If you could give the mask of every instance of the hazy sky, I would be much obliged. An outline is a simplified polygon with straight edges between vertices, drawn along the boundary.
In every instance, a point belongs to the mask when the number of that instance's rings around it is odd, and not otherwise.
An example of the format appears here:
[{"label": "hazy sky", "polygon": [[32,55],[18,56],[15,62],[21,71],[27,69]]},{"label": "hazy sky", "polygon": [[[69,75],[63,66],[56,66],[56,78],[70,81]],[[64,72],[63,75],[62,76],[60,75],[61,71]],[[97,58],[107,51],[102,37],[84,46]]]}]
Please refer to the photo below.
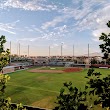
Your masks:
[{"label": "hazy sky", "polygon": [[90,52],[100,52],[98,45],[101,43],[98,41],[99,37],[102,32],[108,32],[108,28],[107,28],[106,24],[110,18],[110,0],[0,0],[0,33],[1,35],[5,35],[8,42],[7,42],[6,46],[9,47],[9,43],[11,40],[12,48],[12,53],[17,53],[17,44],[20,43],[21,47],[21,54],[27,54],[27,47],[29,44],[30,50],[30,55],[48,55],[48,48],[50,45],[51,49],[51,55],[60,55],[60,49],[61,43],[63,46],[63,55],[72,55],[72,47],[74,43],[75,49],[75,53],[76,55],[85,54],[87,53],[87,48],[88,42],[90,45]]}]

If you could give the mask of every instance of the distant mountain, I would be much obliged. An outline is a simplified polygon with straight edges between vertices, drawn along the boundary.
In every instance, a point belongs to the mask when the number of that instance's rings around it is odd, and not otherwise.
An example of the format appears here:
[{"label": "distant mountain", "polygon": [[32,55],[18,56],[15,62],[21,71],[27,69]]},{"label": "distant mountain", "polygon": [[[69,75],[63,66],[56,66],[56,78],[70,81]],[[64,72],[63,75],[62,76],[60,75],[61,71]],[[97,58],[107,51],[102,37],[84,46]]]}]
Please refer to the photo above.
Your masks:
[{"label": "distant mountain", "polygon": [[[93,52],[95,53],[89,53],[89,56],[103,56],[103,54],[98,52]],[[84,54],[84,56],[88,56],[88,54]]]}]

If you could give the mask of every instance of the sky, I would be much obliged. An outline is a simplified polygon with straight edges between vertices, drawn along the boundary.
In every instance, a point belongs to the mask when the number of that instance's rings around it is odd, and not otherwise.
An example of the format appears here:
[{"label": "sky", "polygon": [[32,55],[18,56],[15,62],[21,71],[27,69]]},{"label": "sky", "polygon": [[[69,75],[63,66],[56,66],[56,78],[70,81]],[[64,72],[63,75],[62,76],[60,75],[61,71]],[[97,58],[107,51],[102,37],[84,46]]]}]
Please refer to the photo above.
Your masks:
[{"label": "sky", "polygon": [[38,56],[43,55],[41,56],[49,55],[49,45],[50,47],[50,55],[61,55],[61,44],[62,46],[62,54],[65,55],[72,55],[73,53],[73,44],[74,46],[74,54],[76,55],[80,55],[87,54],[88,47],[87,49],[87,47],[89,43],[90,49],[90,53],[96,52],[100,52],[99,45],[100,43],[99,38],[102,32],[109,33],[110,29],[107,28],[106,24],[110,18],[110,0],[0,0],[0,35],[5,35],[6,37],[7,42],[5,46],[6,48],[10,48],[10,41],[11,43],[11,54],[19,54],[18,48],[18,44],[20,44],[20,55],[27,55],[28,53],[28,44],[29,46],[29,55],[34,56]]}]

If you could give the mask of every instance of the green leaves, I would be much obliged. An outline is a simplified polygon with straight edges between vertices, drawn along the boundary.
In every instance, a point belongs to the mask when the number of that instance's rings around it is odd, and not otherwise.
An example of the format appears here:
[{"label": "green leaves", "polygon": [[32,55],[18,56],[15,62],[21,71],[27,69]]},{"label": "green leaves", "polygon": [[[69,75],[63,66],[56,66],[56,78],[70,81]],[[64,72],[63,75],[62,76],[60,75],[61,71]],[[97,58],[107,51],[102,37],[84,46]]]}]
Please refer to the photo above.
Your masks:
[{"label": "green leaves", "polygon": [[6,41],[5,36],[2,35],[0,38],[0,53],[4,52],[4,45],[3,47],[4,43],[6,43]]},{"label": "green leaves", "polygon": [[91,106],[94,110],[94,105],[96,105],[100,104],[102,107],[103,108],[110,108],[110,75],[107,76],[103,78],[100,78],[101,74],[100,72],[95,72],[95,70],[93,69],[89,69],[87,73],[87,76],[85,78],[88,80],[85,86],[84,91],[82,91],[76,87],[73,87],[71,82],[67,83],[68,82],[64,83],[64,87],[60,90],[60,93],[58,97],[57,98],[57,107],[56,107],[52,110],[86,110],[91,109]]},{"label": "green leaves", "polygon": [[[101,50],[104,55],[103,59],[108,59],[110,54],[110,32],[108,35],[104,33],[103,32],[99,38],[99,40],[103,41],[103,43],[99,45],[99,46]],[[107,25],[110,29],[110,20],[107,24]]]},{"label": "green leaves", "polygon": [[87,83],[85,87],[86,90],[89,89],[88,93],[90,94],[88,95],[93,95],[94,97],[94,95],[98,97],[98,98],[94,100],[94,105],[101,104],[102,104],[102,108],[106,107],[110,107],[110,75],[107,76],[101,79],[100,76],[101,75],[100,72],[93,72],[90,68],[88,72],[89,73],[91,73],[91,75],[88,75],[87,73],[87,77],[89,81]]},{"label": "green leaves", "polygon": [[107,26],[110,27],[110,21],[108,21]]},{"label": "green leaves", "polygon": [[4,49],[4,43],[6,43],[5,35],[4,37],[3,34],[0,38],[0,72],[3,68],[3,67],[7,65],[9,61],[9,53],[10,55],[9,49],[5,50]]},{"label": "green leaves", "polygon": [[83,92],[77,88],[76,87],[72,87],[72,83],[70,82],[68,83],[64,83],[64,88],[61,88],[60,93],[60,94],[57,98],[57,102],[56,102],[58,106],[54,108],[56,109],[53,110],[87,110],[87,107],[84,103],[84,102],[86,99],[86,95],[87,93],[85,91]]},{"label": "green leaves", "polygon": [[10,76],[2,74],[0,74],[0,108],[3,108],[3,110],[8,110],[5,108],[9,108],[7,107],[9,104],[8,99],[10,98],[6,99],[5,98],[5,94],[6,84],[9,79],[10,81]]},{"label": "green leaves", "polygon": [[[11,105],[9,105],[10,101],[9,99],[5,99],[5,94],[6,84],[7,82],[10,78],[8,75],[0,74],[0,108],[2,108],[4,110],[9,110],[6,108],[11,108],[9,106]],[[7,65],[8,64],[9,56],[9,50],[8,48],[5,52],[4,47],[4,43],[6,43],[5,35],[4,37],[3,34],[0,38],[0,73],[2,71],[3,67]]]},{"label": "green leaves", "polygon": [[[22,105],[21,103],[16,105],[16,107],[12,106],[11,102],[11,98],[7,97],[9,98],[5,98],[5,92],[7,81],[10,80],[10,76],[6,75],[0,73],[0,106],[0,110],[26,110]],[[3,67],[7,65],[9,61],[9,53],[10,55],[9,49],[5,50],[4,49],[4,43],[6,43],[5,35],[4,37],[3,34],[0,38],[0,72],[2,71]]]}]

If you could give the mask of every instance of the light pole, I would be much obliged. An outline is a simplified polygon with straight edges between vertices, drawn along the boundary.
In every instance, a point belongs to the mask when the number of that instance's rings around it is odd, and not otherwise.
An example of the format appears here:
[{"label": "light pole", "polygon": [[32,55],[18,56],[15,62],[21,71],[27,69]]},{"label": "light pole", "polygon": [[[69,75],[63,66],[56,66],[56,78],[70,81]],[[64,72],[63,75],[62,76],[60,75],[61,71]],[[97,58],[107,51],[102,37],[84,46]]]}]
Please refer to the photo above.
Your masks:
[{"label": "light pole", "polygon": [[62,55],[63,43],[61,43],[61,58],[62,56]]},{"label": "light pole", "polygon": [[49,58],[50,56],[50,45],[49,47]]},{"label": "light pole", "polygon": [[19,57],[20,55],[20,42],[19,44]]},{"label": "light pole", "polygon": [[88,45],[88,65],[89,63],[89,43]]},{"label": "light pole", "polygon": [[28,46],[28,58],[29,56],[29,44]]},{"label": "light pole", "polygon": [[74,44],[73,46],[73,62],[74,60]]},{"label": "light pole", "polygon": [[10,63],[9,63],[11,66],[11,40],[10,43]]},{"label": "light pole", "polygon": [[20,56],[20,44],[18,39],[17,44],[17,56]]}]

